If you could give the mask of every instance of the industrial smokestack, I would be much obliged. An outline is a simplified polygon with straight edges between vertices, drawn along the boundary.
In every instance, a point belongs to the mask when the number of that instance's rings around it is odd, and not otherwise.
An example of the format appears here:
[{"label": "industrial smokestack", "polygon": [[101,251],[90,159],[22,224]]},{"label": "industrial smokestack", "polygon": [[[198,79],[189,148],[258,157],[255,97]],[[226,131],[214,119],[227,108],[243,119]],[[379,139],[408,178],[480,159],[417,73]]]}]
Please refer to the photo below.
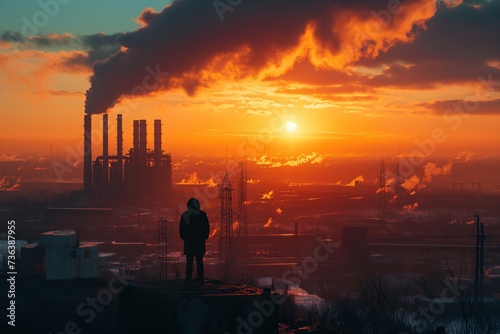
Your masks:
[{"label": "industrial smokestack", "polygon": [[138,120],[134,120],[133,123],[133,157],[135,161],[139,156],[139,122]]},{"label": "industrial smokestack", "polygon": [[118,171],[117,175],[118,181],[119,183],[123,182],[123,139],[122,120],[122,116],[120,113],[117,117],[117,157]]},{"label": "industrial smokestack", "polygon": [[103,163],[102,178],[102,182],[104,187],[106,186],[109,180],[108,172],[109,170],[109,164],[108,159],[109,161],[108,142],[108,114],[103,114]]},{"label": "industrial smokestack", "polygon": [[92,153],[91,132],[92,128],[91,123],[91,115],[87,114],[84,117],[84,179],[83,186],[85,194],[88,199],[92,193]]},{"label": "industrial smokestack", "polygon": [[161,165],[162,153],[162,131],[161,126],[162,128],[161,120],[155,120],[154,123],[154,167],[155,179],[156,179],[154,187],[155,191],[155,196],[156,200],[160,200],[162,196],[163,191],[165,187],[162,181],[162,169]]},{"label": "industrial smokestack", "polygon": [[162,127],[161,120],[155,120],[154,123],[154,142],[155,162],[155,168],[160,168],[161,164],[162,144]]},{"label": "industrial smokestack", "polygon": [[140,120],[139,144],[140,160],[140,162],[142,166],[146,166],[147,150],[147,125],[146,120]]}]

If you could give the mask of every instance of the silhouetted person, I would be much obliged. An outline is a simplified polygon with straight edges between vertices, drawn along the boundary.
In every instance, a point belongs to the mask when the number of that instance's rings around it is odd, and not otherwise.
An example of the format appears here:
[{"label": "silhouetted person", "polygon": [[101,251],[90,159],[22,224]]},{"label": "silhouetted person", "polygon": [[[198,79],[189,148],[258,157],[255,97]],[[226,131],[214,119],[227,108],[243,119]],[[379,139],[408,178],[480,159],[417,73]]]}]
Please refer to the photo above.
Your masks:
[{"label": "silhouetted person", "polygon": [[186,256],[186,284],[190,284],[192,279],[193,261],[194,257],[196,257],[197,267],[197,278],[200,284],[204,285],[204,270],[203,257],[206,252],[205,243],[209,235],[209,223],[207,215],[204,211],[200,210],[200,202],[195,198],[190,198],[187,203],[187,211],[183,212],[180,219],[179,229],[180,237],[184,242],[184,253]]}]

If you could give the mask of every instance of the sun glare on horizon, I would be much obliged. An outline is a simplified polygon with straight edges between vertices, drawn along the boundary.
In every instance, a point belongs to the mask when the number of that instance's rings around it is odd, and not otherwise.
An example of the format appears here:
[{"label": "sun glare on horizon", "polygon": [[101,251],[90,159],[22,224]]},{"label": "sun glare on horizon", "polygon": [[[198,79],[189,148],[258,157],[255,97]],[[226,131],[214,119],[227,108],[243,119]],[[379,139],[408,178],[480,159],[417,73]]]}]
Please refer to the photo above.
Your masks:
[{"label": "sun glare on horizon", "polygon": [[297,124],[294,122],[290,122],[290,121],[286,123],[286,130],[290,133],[295,132],[297,129]]}]

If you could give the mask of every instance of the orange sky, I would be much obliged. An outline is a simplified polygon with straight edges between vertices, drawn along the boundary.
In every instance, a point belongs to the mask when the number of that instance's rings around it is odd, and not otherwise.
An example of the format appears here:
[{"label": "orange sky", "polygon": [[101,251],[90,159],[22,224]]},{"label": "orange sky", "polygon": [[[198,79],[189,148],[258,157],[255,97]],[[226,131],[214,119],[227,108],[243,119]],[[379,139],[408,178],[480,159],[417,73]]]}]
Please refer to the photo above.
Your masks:
[{"label": "orange sky", "polygon": [[[240,155],[313,152],[355,155],[378,155],[419,152],[419,143],[432,141],[435,148],[431,154],[453,154],[463,151],[497,153],[499,148],[498,126],[500,119],[496,101],[500,99],[499,87],[500,55],[494,47],[480,59],[471,59],[471,65],[476,71],[464,70],[465,59],[426,58],[437,44],[432,38],[435,27],[457,15],[461,19],[469,12],[487,16],[481,8],[446,7],[439,3],[422,0],[394,16],[391,25],[376,29],[372,36],[366,25],[378,22],[369,11],[358,13],[347,8],[330,27],[332,31],[342,29],[340,50],[324,43],[318,36],[319,22],[307,24],[296,43],[269,50],[263,63],[254,64],[252,44],[239,46],[229,53],[217,53],[196,72],[173,73],[161,89],[146,96],[133,97],[121,96],[118,103],[108,111],[112,126],[117,113],[124,113],[125,150],[131,147],[132,119],[148,119],[149,140],[152,144],[152,124],[154,119],[163,119],[164,149],[176,153],[214,153]],[[4,153],[21,152],[48,153],[51,143],[60,153],[78,145],[82,138],[85,91],[90,87],[89,78],[93,73],[92,68],[79,65],[68,66],[67,60],[86,55],[87,50],[37,47],[29,38],[20,43],[9,40],[4,36],[0,43],[0,98],[2,105],[0,120],[0,150]],[[463,75],[434,77],[433,62],[442,61],[447,72],[466,71]],[[470,113],[451,112],[454,101],[469,101]],[[294,121],[299,128],[293,133],[285,132],[286,121]],[[57,35],[44,35],[50,40],[64,40],[66,32],[61,30]],[[187,90],[186,85],[190,78],[199,83],[194,92]],[[93,125],[96,132],[102,121],[102,115],[93,115]],[[110,151],[115,150],[115,132],[110,130]],[[359,26],[371,36],[359,38]],[[95,142],[94,155],[100,154],[100,146]],[[439,139],[432,137],[435,131],[440,132]],[[372,43],[365,43],[368,37],[373,38]]]}]

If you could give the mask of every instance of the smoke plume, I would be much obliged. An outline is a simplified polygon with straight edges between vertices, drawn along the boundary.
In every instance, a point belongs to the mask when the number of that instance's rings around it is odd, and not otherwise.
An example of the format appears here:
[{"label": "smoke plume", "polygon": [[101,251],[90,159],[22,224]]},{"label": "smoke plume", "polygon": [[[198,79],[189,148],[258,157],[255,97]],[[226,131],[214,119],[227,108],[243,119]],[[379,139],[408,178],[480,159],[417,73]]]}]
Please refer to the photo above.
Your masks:
[{"label": "smoke plume", "polygon": [[208,87],[222,80],[239,80],[250,77],[262,79],[279,76],[291,68],[297,61],[306,59],[318,68],[340,69],[363,58],[373,58],[398,43],[413,41],[417,30],[424,28],[425,22],[435,14],[436,0],[417,0],[405,2],[389,8],[387,0],[362,0],[344,1],[322,0],[262,0],[242,1],[235,7],[224,2],[230,9],[222,12],[216,9],[212,1],[200,0],[176,0],[159,12],[147,8],[137,19],[143,26],[135,31],[122,34],[116,39],[121,46],[120,50],[105,60],[95,63],[94,72],[90,80],[91,85],[86,94],[86,114],[104,113],[125,97],[149,95],[175,88],[181,88],[189,95],[195,94],[201,87]]},{"label": "smoke plume", "polygon": [[401,187],[405,189],[409,192],[411,192],[415,190],[418,186],[422,187],[420,178],[419,178],[415,175],[413,175],[413,176],[405,180],[401,185]]},{"label": "smoke plume", "polygon": [[259,199],[269,199],[273,198],[274,194],[274,191],[272,190],[266,193],[262,194],[261,193],[261,198]]},{"label": "smoke plume", "polygon": [[415,211],[419,206],[420,205],[416,202],[412,204],[410,204],[403,206],[403,210],[409,212]]},{"label": "smoke plume", "polygon": [[357,182],[361,182],[361,183],[365,181],[364,177],[361,175],[357,177],[350,182],[344,185],[347,186],[352,187],[356,186]]},{"label": "smoke plume", "polygon": [[207,185],[210,187],[214,187],[218,185],[216,181],[213,177],[212,177],[207,180],[206,181],[199,178],[196,172],[192,172],[194,173],[190,173],[188,178],[184,178],[179,182],[176,183],[176,185]]},{"label": "smoke plume", "polygon": [[439,167],[434,163],[430,162],[425,165],[424,168],[424,181],[428,182],[432,182],[433,177],[441,175],[450,175],[451,173],[453,163],[451,161],[441,167]]}]

